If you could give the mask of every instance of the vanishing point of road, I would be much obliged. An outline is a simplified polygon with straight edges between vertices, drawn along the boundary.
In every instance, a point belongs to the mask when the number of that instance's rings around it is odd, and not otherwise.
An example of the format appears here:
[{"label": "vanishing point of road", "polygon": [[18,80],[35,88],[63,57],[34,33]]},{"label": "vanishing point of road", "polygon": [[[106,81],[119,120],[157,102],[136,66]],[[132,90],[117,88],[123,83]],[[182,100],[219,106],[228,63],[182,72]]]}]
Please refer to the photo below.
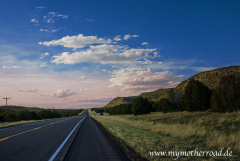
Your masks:
[{"label": "vanishing point of road", "polygon": [[125,154],[100,126],[94,122],[90,116],[89,118],[87,111],[79,116],[66,118],[55,119],[33,123],[23,125],[0,129],[0,160],[9,161],[46,161],[54,161],[59,160],[78,161],[126,161],[130,160]]}]

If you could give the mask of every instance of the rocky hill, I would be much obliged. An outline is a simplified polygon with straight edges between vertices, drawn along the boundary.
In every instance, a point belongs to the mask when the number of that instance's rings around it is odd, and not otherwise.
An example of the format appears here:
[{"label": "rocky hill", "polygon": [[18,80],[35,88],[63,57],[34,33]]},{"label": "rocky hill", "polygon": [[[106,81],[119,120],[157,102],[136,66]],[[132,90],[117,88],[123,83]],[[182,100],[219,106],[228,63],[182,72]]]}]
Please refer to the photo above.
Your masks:
[{"label": "rocky hill", "polygon": [[[235,73],[240,80],[240,66],[230,66],[228,67],[218,68],[213,70],[207,71],[202,72],[195,75],[194,75],[188,79],[183,81],[173,89],[179,94],[177,95],[182,95],[186,86],[191,78],[192,79],[198,80],[202,82],[211,89],[211,90],[216,88],[221,77],[227,75],[229,75]],[[157,91],[143,93],[139,95],[139,96],[146,97],[150,101],[158,101],[162,98],[166,98],[168,97],[167,93],[170,88],[166,88],[168,89],[161,89],[155,90]],[[133,99],[138,96],[131,96],[132,97],[117,97],[115,98],[105,106],[103,107],[113,107],[113,106],[125,103],[132,103]]]}]

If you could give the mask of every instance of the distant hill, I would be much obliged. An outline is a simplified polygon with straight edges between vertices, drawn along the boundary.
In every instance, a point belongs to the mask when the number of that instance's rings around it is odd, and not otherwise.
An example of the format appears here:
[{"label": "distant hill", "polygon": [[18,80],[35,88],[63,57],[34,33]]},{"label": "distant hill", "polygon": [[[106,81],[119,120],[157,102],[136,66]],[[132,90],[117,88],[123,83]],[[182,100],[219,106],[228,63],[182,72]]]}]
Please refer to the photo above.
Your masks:
[{"label": "distant hill", "polygon": [[[151,92],[146,92],[139,95],[140,96],[144,97],[145,99],[145,97],[150,101],[154,100],[166,95],[167,94],[167,90],[169,89],[158,89],[158,90]],[[115,98],[110,102],[106,105],[103,107],[112,107],[116,105],[127,103],[132,103],[132,101],[138,96],[132,96],[128,97],[117,97]]]},{"label": "distant hill", "polygon": [[[174,88],[175,91],[180,95],[182,95],[186,86],[191,78],[192,79],[198,80],[205,84],[207,86],[212,90],[216,88],[221,77],[227,75],[229,75],[235,73],[240,80],[240,66],[229,66],[231,67],[226,67],[214,69],[215,70],[205,71],[194,75],[188,79],[183,81]],[[158,101],[162,98],[168,98],[167,91],[172,88],[167,88],[165,89],[161,89],[155,90],[157,91],[143,93],[139,95],[145,98],[146,97],[149,101],[153,101],[157,102]],[[113,106],[125,103],[132,103],[133,99],[137,97],[138,96],[131,96],[129,97],[117,97],[115,98],[105,106],[103,107],[113,107]]]},{"label": "distant hill", "polygon": [[127,103],[132,103],[132,102],[134,98],[135,97],[117,97],[115,98],[106,105],[103,107],[112,107],[120,104]]}]

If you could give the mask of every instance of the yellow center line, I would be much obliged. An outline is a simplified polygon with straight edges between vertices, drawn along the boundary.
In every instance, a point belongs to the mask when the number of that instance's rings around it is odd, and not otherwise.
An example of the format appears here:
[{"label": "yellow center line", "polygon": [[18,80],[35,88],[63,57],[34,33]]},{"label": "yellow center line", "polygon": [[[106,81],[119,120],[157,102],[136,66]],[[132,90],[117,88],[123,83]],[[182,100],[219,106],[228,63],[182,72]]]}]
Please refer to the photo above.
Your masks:
[{"label": "yellow center line", "polygon": [[45,125],[32,129],[22,132],[9,136],[4,138],[0,139],[0,141],[3,141],[15,136],[16,136],[32,131],[37,130],[43,127],[51,125],[57,123],[72,119],[72,118],[68,119],[67,119],[52,123]]}]

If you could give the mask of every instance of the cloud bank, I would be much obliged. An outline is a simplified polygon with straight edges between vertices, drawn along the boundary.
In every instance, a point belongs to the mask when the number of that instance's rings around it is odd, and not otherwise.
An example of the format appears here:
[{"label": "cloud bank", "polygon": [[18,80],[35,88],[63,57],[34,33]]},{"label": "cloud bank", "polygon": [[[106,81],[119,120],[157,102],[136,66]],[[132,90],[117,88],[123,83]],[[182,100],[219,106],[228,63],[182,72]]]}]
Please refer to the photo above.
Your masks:
[{"label": "cloud bank", "polygon": [[168,71],[162,72],[157,72],[153,73],[149,70],[151,69],[141,71],[143,70],[134,71],[132,70],[128,71],[124,69],[123,69],[113,72],[112,78],[109,81],[113,84],[109,86],[109,88],[113,88],[120,87],[123,91],[132,92],[143,90],[155,89],[164,88],[170,88],[175,86],[181,82],[176,82],[176,77],[183,77],[183,75],[178,76],[170,75]]},{"label": "cloud bank", "polygon": [[46,42],[39,42],[39,44],[47,46],[61,46],[69,48],[75,48],[73,49],[82,48],[86,46],[86,45],[93,44],[105,44],[106,42],[108,45],[111,41],[111,39],[97,38],[97,36],[85,36],[81,34],[77,35],[79,36],[68,36],[61,38],[63,39],[48,41],[50,42],[44,41]]},{"label": "cloud bank", "polygon": [[[67,36],[57,40],[53,40],[48,42],[47,41],[43,42],[39,42],[40,45],[51,46],[62,46],[68,48],[72,48],[73,50],[80,49],[80,51],[76,51],[72,53],[68,52],[64,52],[58,55],[54,55],[53,57],[52,63],[61,64],[73,64],[85,62],[99,62],[103,64],[112,63],[130,63],[137,60],[141,59],[145,59],[151,57],[157,57],[158,55],[156,49],[152,49],[130,48],[126,45],[117,45],[116,42],[111,42],[114,40],[102,38],[98,38],[97,36],[85,36],[80,34],[76,36]],[[114,38],[115,41],[120,41],[120,35]],[[127,35],[132,37],[136,37],[139,35]]]},{"label": "cloud bank", "polygon": [[124,40],[127,40],[131,38],[132,37],[139,37],[139,35],[131,35],[127,34],[129,35],[124,35]]},{"label": "cloud bank", "polygon": [[73,95],[74,95],[78,92],[75,92],[69,89],[59,89],[61,90],[57,90],[57,92],[52,94],[51,96],[53,97],[62,98],[67,97]]}]

